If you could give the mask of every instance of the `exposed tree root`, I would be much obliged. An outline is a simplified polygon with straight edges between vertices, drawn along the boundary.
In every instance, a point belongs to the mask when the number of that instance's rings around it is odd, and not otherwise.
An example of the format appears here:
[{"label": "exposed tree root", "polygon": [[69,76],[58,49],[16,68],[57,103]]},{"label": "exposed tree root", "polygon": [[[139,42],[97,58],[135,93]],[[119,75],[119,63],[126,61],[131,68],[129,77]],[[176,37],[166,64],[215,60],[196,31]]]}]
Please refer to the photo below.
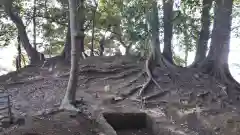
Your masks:
[{"label": "exposed tree root", "polygon": [[102,79],[104,80],[117,79],[125,78],[124,77],[137,73],[135,72],[138,72],[142,70],[138,68],[136,69],[130,70],[119,74],[115,76],[112,76],[108,77]]},{"label": "exposed tree root", "polygon": [[140,85],[131,89],[126,93],[121,94],[122,97],[125,98],[126,98],[136,93],[139,89],[143,87],[144,86]]},{"label": "exposed tree root", "polygon": [[125,69],[128,68],[126,69],[137,67],[136,64],[129,64],[125,65],[121,64],[122,65],[116,64],[118,65],[112,64],[109,65],[104,68],[109,69],[113,69],[120,68]]},{"label": "exposed tree root", "polygon": [[143,100],[147,101],[148,100],[156,99],[156,98],[165,96],[168,92],[169,94],[169,91],[165,91],[167,90],[163,91],[160,91],[156,93],[149,96],[143,97]]},{"label": "exposed tree root", "polygon": [[213,62],[210,61],[208,62],[203,63],[200,67],[203,71],[203,72],[208,74],[212,76],[221,83],[222,83],[227,86],[233,88],[237,88],[235,89],[240,90],[240,85],[232,76],[229,70],[229,69],[228,65],[224,65],[219,67],[215,66]]},{"label": "exposed tree root", "polygon": [[152,55],[154,54],[151,54],[149,58],[147,60],[145,64],[146,74],[147,72],[148,77],[147,81],[144,83],[142,88],[140,89],[139,94],[138,96],[141,97],[144,95],[145,91],[151,82],[152,80],[154,83],[158,88],[159,89],[162,91],[163,91],[161,87],[153,77],[149,68],[150,62],[151,61],[153,56]]},{"label": "exposed tree root", "polygon": [[98,78],[95,77],[89,77],[85,79],[82,84],[86,84],[90,82],[91,80],[96,79]]},{"label": "exposed tree root", "polygon": [[131,68],[133,67],[125,67],[123,68],[119,68],[107,69],[103,68],[105,69],[98,68],[94,68],[82,69],[79,71],[82,73],[88,72],[95,73],[93,72],[98,73],[116,73],[122,71],[122,70]]},{"label": "exposed tree root", "polygon": [[[146,73],[144,72],[142,72],[138,74],[137,77],[130,81],[128,81],[130,82],[120,88],[128,87],[132,85],[134,83],[141,77]],[[142,88],[142,85],[141,86]]]},{"label": "exposed tree root", "polygon": [[151,81],[151,80],[150,76],[145,83],[143,85],[139,92],[138,96],[141,97],[144,95],[145,91],[149,85]]},{"label": "exposed tree root", "polygon": [[59,109],[61,110],[65,110],[70,111],[80,112],[80,109],[75,107],[73,104],[71,104],[69,100],[65,99],[63,99],[62,103]]}]

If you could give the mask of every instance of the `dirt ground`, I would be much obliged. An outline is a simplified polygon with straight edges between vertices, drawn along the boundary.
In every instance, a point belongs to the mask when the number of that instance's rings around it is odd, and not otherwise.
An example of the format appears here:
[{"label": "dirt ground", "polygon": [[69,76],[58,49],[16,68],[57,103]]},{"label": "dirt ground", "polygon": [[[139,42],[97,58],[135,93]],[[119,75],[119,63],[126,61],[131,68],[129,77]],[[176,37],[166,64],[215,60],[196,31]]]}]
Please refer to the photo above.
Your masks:
[{"label": "dirt ground", "polygon": [[[144,62],[137,59],[124,56],[116,56],[114,57],[92,57],[80,62],[80,67],[78,89],[76,96],[78,100],[82,100],[84,104],[77,106],[82,109],[83,114],[79,114],[75,117],[71,118],[69,112],[50,113],[57,111],[67,86],[69,68],[66,64],[58,62],[52,62],[53,66],[43,68],[29,67],[22,69],[19,73],[14,72],[0,77],[0,82],[8,91],[12,95],[13,109],[14,115],[18,118],[26,118],[26,123],[20,126],[14,126],[5,130],[5,134],[14,135],[42,135],[73,135],[84,134],[88,135],[97,134],[104,132],[95,121],[89,118],[92,114],[86,115],[94,111],[88,111],[90,105],[93,110],[100,112],[144,112],[152,118],[162,130],[166,130],[173,135],[204,135],[240,135],[239,95],[239,91],[218,82],[213,78],[194,69],[179,68],[173,72],[166,69],[156,68],[153,72],[153,76],[161,87],[161,89],[152,83],[143,94],[143,101],[137,97],[140,88],[147,78],[146,73],[144,73]],[[124,135],[133,134],[142,135],[139,133],[122,131],[119,135]]]},{"label": "dirt ground", "polygon": [[24,126],[15,127],[11,127],[14,129],[7,131],[5,131],[4,135],[85,135],[83,134],[90,135],[96,135],[102,132],[98,130],[98,128],[97,124],[93,121],[89,120],[88,118],[83,116],[80,114],[72,114],[68,112],[59,112],[53,115],[49,115],[44,117],[32,117],[30,121],[28,117],[28,122],[27,124],[26,122]]}]

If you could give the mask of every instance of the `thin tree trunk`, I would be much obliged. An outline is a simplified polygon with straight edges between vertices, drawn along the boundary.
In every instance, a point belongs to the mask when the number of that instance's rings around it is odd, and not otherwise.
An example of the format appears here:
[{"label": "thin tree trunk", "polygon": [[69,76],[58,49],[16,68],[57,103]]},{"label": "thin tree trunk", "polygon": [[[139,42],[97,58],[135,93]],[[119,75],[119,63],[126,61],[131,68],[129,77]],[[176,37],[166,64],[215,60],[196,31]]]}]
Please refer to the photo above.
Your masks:
[{"label": "thin tree trunk", "polygon": [[83,5],[84,1],[85,0],[77,0],[78,3],[76,4],[82,6],[78,8],[77,15],[77,19],[76,17],[77,22],[77,26],[78,34],[77,32],[78,37],[77,35],[78,42],[77,42],[80,47],[80,58],[82,58],[88,55],[85,54],[84,44],[84,40],[85,36],[84,31],[85,13],[84,4]]},{"label": "thin tree trunk", "polygon": [[35,49],[37,50],[36,37],[36,0],[34,0],[34,7],[33,11],[34,9],[33,14],[33,44]]},{"label": "thin tree trunk", "polygon": [[95,18],[96,10],[93,11],[93,16],[92,21],[93,19],[92,24],[92,33],[91,46],[91,56],[94,56],[94,41],[95,27]]},{"label": "thin tree trunk", "polygon": [[105,37],[102,37],[100,41],[99,40],[100,50],[100,56],[103,56],[104,50]]},{"label": "thin tree trunk", "polygon": [[152,16],[153,14],[152,18],[155,18],[149,23],[151,23],[152,37],[152,41],[151,45],[152,45],[153,58],[155,62],[154,62],[156,65],[159,64],[161,65],[161,62],[160,62],[162,58],[162,57],[160,49],[159,33],[159,22],[158,13],[157,2],[155,1],[152,2],[153,6],[152,13],[153,11]]},{"label": "thin tree trunk", "polygon": [[198,64],[206,58],[207,47],[210,33],[210,31],[209,29],[211,21],[210,16],[210,10],[212,6],[213,0],[203,0],[203,5],[201,19],[201,23],[202,27],[200,33],[200,34],[197,45],[197,49],[195,59],[193,63],[193,66],[197,66],[197,64]]},{"label": "thin tree trunk", "polygon": [[187,67],[188,53],[189,49],[189,44],[187,40],[187,35],[183,35],[186,36],[184,38],[185,48],[186,46],[185,51],[185,56],[184,60],[185,64],[185,67]]},{"label": "thin tree trunk", "polygon": [[5,11],[6,13],[15,24],[18,30],[20,37],[21,42],[24,48],[27,53],[27,54],[30,59],[30,63],[33,64],[37,63],[41,61],[40,57],[41,57],[39,52],[37,52],[37,50],[32,47],[29,41],[29,39],[26,32],[25,27],[22,20],[18,15],[17,13],[13,12],[12,7],[13,9],[12,4],[13,0],[10,0],[5,2]]},{"label": "thin tree trunk", "polygon": [[18,44],[18,49],[17,47],[18,52],[18,55],[16,59],[16,68],[18,72],[21,68],[21,57],[22,53],[21,52],[21,48],[20,37],[19,34],[17,38]]},{"label": "thin tree trunk", "polygon": [[129,46],[126,47],[125,55],[128,56],[130,55],[130,49],[132,46],[130,43]]},{"label": "thin tree trunk", "polygon": [[205,69],[205,71],[210,73],[214,75],[217,79],[225,81],[226,79],[227,81],[226,76],[231,76],[230,73],[228,63],[228,59],[230,43],[230,38],[232,19],[232,15],[231,17],[232,12],[233,0],[217,0],[216,3],[214,11],[215,13],[214,25],[213,27],[211,44],[209,54],[206,59],[202,62],[201,67]]},{"label": "thin tree trunk", "polygon": [[164,25],[164,44],[163,55],[169,62],[173,64],[173,60],[172,47],[171,48],[172,44],[173,27],[172,21],[173,11],[173,1],[171,0],[163,0],[163,7],[164,15],[163,19]]},{"label": "thin tree trunk", "polygon": [[70,21],[68,24],[66,38],[65,36],[65,41],[64,48],[61,54],[61,55],[66,61],[70,61],[71,57],[71,38],[70,25]]},{"label": "thin tree trunk", "polygon": [[[71,41],[71,66],[70,75],[69,79],[66,93],[63,100],[60,108],[70,110],[78,110],[71,104],[75,103],[75,98],[77,86],[78,76],[78,61],[80,56],[82,43],[84,42],[80,41],[84,39],[83,23],[81,23],[81,22],[85,22],[82,20],[84,15],[85,17],[84,10],[84,2],[83,0],[77,1],[79,0],[69,0],[69,4],[70,20]],[[79,7],[79,11],[78,12],[77,7]],[[78,24],[80,21],[80,24],[79,26]],[[80,18],[78,17],[81,16]]]}]

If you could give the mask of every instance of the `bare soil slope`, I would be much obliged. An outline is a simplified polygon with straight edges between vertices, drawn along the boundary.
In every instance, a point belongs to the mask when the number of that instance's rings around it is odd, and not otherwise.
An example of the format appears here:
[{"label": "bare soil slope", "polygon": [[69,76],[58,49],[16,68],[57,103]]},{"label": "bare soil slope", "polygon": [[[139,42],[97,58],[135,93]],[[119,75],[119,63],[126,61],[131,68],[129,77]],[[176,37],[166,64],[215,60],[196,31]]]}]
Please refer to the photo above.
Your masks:
[{"label": "bare soil slope", "polygon": [[[161,88],[157,87],[153,82],[144,93],[143,98],[138,98],[138,93],[140,88],[147,78],[144,67],[144,62],[137,59],[124,56],[116,57],[90,57],[80,62],[79,82],[79,86],[76,99],[83,100],[84,104],[78,105],[84,112],[88,112],[89,107],[100,112],[145,112],[158,123],[162,130],[167,130],[173,134],[187,134],[192,135],[196,134],[212,135],[216,134],[227,135],[227,134],[236,135],[240,134],[239,122],[240,118],[239,111],[239,91],[224,85],[207,75],[199,72],[195,69],[191,69],[179,68],[173,72],[166,69],[156,68],[153,72],[153,76],[157,81]],[[56,61],[50,62],[55,66],[44,67],[46,68],[28,67],[17,73],[12,73],[0,77],[0,81],[13,96],[13,108],[14,114],[18,117],[46,116],[51,117],[60,116],[62,112],[51,114],[50,113],[56,111],[65,92],[68,79],[69,68],[66,64]],[[63,119],[53,119],[49,121],[41,120],[34,120],[30,127],[25,126],[17,126],[16,128],[7,130],[7,133],[16,133],[21,132],[24,127],[24,133],[41,125],[48,125],[45,123],[52,123],[53,126],[44,126],[36,131],[40,134],[46,134],[45,131],[55,131],[60,135],[57,130],[62,127],[53,125],[61,125],[62,121],[71,121],[64,123],[70,126],[76,126],[70,119],[64,120],[66,117],[64,114]],[[87,124],[88,126],[84,129],[101,129],[96,125]],[[92,135],[86,132],[82,134]],[[86,117],[80,115],[81,118]]]}]

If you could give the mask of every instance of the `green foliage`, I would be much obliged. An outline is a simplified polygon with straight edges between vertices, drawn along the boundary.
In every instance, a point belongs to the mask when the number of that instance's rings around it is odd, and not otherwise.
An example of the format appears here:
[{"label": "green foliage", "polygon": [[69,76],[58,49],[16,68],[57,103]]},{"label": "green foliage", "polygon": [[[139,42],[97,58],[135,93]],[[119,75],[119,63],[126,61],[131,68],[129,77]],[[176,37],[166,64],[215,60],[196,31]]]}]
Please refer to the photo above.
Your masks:
[{"label": "green foliage", "polygon": [[179,56],[174,54],[173,57],[175,64],[179,66],[183,66],[181,67],[185,66],[186,61]]},{"label": "green foliage", "polygon": [[[94,49],[99,51],[99,42],[104,36],[106,40],[105,44],[107,48],[117,48],[121,45],[126,48],[130,48],[130,53],[136,54],[141,53],[141,56],[147,56],[149,49],[149,31],[147,21],[151,10],[150,6],[153,0],[100,0],[98,1],[86,0],[85,4],[86,10],[85,33],[85,49],[89,49],[91,46],[92,30],[91,23],[92,25],[93,14],[95,11],[95,18]],[[64,45],[67,31],[68,17],[68,0],[47,1],[36,0],[37,16],[36,14],[37,43],[39,48],[44,48],[44,54],[53,54],[55,55],[60,53]],[[174,37],[178,37],[177,40],[178,40],[177,44],[173,44],[173,47],[179,49],[184,52],[185,56],[189,52],[195,51],[201,25],[200,21],[202,6],[201,1],[191,0],[182,0],[180,12],[175,12],[173,20],[174,28]],[[32,27],[33,7],[32,0],[15,0],[14,3],[15,11],[18,12],[24,23],[31,42],[32,42],[33,31]],[[15,26],[2,11],[0,14],[0,47],[8,45],[16,41],[17,31]],[[235,36],[239,38],[240,28],[239,16],[240,12],[240,0],[234,0],[233,17],[233,25],[232,29]],[[160,16],[160,40],[163,41],[162,15],[163,13],[161,4],[158,9]],[[182,65],[185,61],[178,56],[174,56],[174,60],[178,65]]]},{"label": "green foliage", "polygon": [[[22,68],[28,65],[30,62],[27,55],[26,54],[22,54],[21,57],[21,64]],[[16,55],[14,61],[13,59],[13,64],[12,64],[15,68],[16,66],[16,57],[17,57]]]}]

